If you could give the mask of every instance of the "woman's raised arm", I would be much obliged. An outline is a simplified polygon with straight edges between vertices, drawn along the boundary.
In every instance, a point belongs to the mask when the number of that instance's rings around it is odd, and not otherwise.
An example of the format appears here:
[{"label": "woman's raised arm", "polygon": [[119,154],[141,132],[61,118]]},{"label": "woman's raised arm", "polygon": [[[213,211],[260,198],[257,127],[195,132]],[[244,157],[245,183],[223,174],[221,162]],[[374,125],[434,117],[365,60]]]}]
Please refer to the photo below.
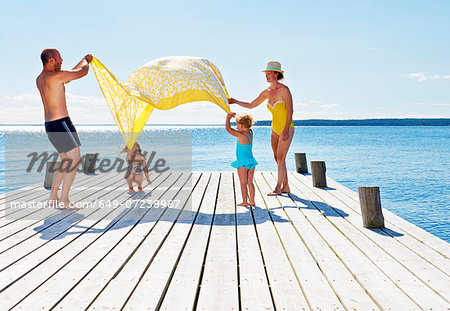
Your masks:
[{"label": "woman's raised arm", "polygon": [[265,91],[262,91],[258,97],[251,102],[250,103],[236,100],[237,99],[232,98],[228,99],[229,104],[237,104],[245,108],[251,109],[256,107],[263,103],[266,98],[267,98],[266,95]]}]

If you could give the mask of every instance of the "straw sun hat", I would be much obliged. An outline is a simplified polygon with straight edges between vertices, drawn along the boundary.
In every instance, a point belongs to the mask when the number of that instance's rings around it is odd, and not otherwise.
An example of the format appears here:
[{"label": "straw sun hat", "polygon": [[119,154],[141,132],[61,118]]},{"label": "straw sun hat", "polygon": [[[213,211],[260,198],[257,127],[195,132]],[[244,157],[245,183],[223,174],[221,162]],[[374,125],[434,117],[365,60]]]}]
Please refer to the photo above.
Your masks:
[{"label": "straw sun hat", "polygon": [[279,62],[273,61],[271,61],[267,63],[266,69],[262,70],[262,72],[270,71],[274,71],[279,72],[283,74],[284,74],[284,72],[281,68],[281,64]]},{"label": "straw sun hat", "polygon": [[273,71],[281,73],[281,77],[277,78],[280,80],[283,80],[284,78],[284,72],[281,68],[281,64],[279,62],[273,61],[271,61],[267,63],[266,69],[262,70],[262,72]]}]

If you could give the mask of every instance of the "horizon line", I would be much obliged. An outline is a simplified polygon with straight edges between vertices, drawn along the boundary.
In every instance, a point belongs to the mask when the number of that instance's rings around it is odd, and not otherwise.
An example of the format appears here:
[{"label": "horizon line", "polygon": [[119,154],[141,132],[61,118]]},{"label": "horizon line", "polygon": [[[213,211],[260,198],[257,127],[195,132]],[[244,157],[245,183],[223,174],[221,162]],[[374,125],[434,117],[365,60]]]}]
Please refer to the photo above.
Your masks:
[{"label": "horizon line", "polygon": [[[295,121],[333,121],[356,121],[379,120],[450,120],[450,117],[421,118],[411,118],[407,117],[403,118],[387,117],[382,118],[367,118],[345,119],[304,119],[292,120]],[[175,125],[181,126],[198,125],[206,126],[217,125],[223,125],[223,123],[156,123],[154,124],[145,124],[145,126],[152,126]],[[18,126],[22,125],[31,126],[43,126],[45,123],[0,123],[0,126]],[[78,126],[116,126],[116,123],[77,123]],[[272,120],[259,120],[254,123],[256,124],[259,122],[269,122]]]}]

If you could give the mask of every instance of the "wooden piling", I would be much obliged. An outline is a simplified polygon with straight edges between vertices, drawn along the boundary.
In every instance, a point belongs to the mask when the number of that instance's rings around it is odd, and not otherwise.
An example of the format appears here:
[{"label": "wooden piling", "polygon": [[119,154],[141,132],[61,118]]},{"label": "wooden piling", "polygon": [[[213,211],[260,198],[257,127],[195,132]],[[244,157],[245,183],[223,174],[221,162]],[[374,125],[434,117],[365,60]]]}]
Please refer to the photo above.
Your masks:
[{"label": "wooden piling", "polygon": [[325,162],[323,161],[311,161],[311,169],[313,185],[314,187],[321,188],[327,187],[326,174],[326,169]]},{"label": "wooden piling", "polygon": [[61,162],[57,161],[46,162],[46,168],[44,180],[44,188],[50,188],[52,187],[52,183],[55,172],[59,169]]},{"label": "wooden piling", "polygon": [[97,153],[87,153],[86,155],[85,153],[83,164],[83,172],[86,174],[91,174],[95,173],[95,165],[99,154]]},{"label": "wooden piling", "polygon": [[305,153],[295,153],[295,155],[296,169],[297,173],[308,173],[308,168],[307,164],[306,155]]},{"label": "wooden piling", "polygon": [[383,218],[381,203],[379,187],[358,187],[358,191],[363,222],[363,227],[371,229],[377,229],[384,228],[384,216]]}]

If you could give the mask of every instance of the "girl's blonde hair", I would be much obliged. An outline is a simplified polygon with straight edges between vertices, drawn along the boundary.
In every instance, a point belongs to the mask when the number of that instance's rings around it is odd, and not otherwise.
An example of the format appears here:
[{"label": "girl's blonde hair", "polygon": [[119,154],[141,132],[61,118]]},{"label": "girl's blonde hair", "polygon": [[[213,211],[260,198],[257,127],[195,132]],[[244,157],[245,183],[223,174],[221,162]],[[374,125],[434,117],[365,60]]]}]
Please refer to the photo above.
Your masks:
[{"label": "girl's blonde hair", "polygon": [[252,115],[248,113],[242,113],[237,115],[236,116],[236,122],[239,123],[240,123],[248,128],[251,128],[254,123],[254,119]]}]

